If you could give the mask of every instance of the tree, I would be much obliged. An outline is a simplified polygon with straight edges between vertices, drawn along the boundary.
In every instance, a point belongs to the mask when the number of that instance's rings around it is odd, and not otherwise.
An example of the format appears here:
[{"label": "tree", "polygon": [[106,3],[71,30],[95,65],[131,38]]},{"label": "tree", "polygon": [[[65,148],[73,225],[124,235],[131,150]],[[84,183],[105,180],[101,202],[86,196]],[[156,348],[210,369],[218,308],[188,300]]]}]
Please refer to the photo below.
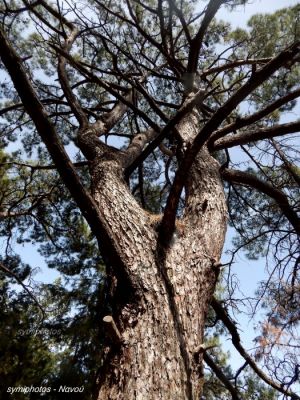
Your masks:
[{"label": "tree", "polygon": [[[299,374],[298,360],[291,358],[292,341],[282,344],[282,331],[294,338],[299,315],[296,305],[299,294],[299,246],[296,238],[300,231],[299,216],[299,171],[296,166],[299,155],[294,141],[300,126],[298,119],[283,123],[281,117],[294,108],[299,94],[299,6],[279,11],[272,16],[255,16],[249,23],[249,30],[231,30],[230,25],[215,18],[218,10],[225,7],[234,8],[245,1],[211,0],[200,4],[199,12],[193,1],[159,0],[128,0],[121,2],[86,0],[79,3],[17,0],[4,2],[1,8],[0,52],[3,72],[2,137],[3,148],[14,139],[19,150],[1,163],[5,175],[9,169],[14,169],[1,194],[2,230],[9,240],[0,268],[23,283],[26,276],[21,277],[9,267],[11,237],[16,236],[20,242],[36,241],[50,264],[72,276],[80,273],[81,288],[76,299],[84,303],[85,273],[91,269],[102,276],[101,265],[95,246],[96,240],[106,269],[105,296],[94,301],[108,334],[97,379],[97,399],[199,399],[203,386],[203,359],[235,400],[241,398],[244,390],[238,376],[247,365],[266,383],[283,395],[297,398],[293,385]],[[214,294],[222,266],[221,258],[228,220],[237,232],[233,256],[238,248],[245,249],[249,257],[274,254],[274,271],[258,293],[269,313],[263,326],[265,339],[273,335],[269,342],[260,340],[256,358],[271,355],[269,347],[283,346],[290,355],[283,363],[270,356],[267,374],[242,346],[237,327],[227,309],[233,300],[228,294],[219,300]],[[204,339],[204,328],[210,306],[215,319],[222,322],[232,337],[232,343],[245,360],[245,364],[232,379],[217,364]],[[248,159],[246,166],[238,165],[229,149],[238,147]],[[256,396],[249,376],[246,396]],[[289,374],[282,372],[288,362]]]}]

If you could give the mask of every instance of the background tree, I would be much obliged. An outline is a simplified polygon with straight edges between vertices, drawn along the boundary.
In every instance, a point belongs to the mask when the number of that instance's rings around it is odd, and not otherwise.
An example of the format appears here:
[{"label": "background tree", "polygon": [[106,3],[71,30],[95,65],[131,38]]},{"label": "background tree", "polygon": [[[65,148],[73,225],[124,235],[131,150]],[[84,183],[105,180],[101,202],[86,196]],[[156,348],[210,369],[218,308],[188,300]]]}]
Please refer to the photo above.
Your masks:
[{"label": "background tree", "polygon": [[[255,16],[250,21],[248,30],[232,30],[228,24],[215,18],[218,10],[224,7],[233,8],[246,2],[217,0],[199,3],[169,0],[112,2],[93,0],[74,4],[67,2],[21,1],[4,1],[1,10],[0,53],[2,62],[1,155],[1,231],[6,240],[1,263],[3,299],[17,281],[26,292],[25,304],[32,304],[22,315],[23,325],[14,318],[16,305],[21,309],[19,292],[7,305],[4,316],[11,319],[12,331],[33,325],[64,330],[63,336],[42,334],[41,341],[50,340],[35,362],[26,356],[28,368],[44,363],[45,376],[36,376],[37,381],[54,384],[64,382],[89,384],[98,399],[141,398],[198,399],[203,391],[203,360],[221,383],[210,392],[204,388],[203,397],[219,396],[226,399],[225,389],[233,399],[284,396],[299,398],[294,387],[299,375],[297,334],[299,285],[299,180],[297,135],[300,125],[292,113],[299,95],[299,6],[282,10],[271,16]],[[243,346],[231,311],[247,299],[239,299],[231,288],[231,266],[238,249],[244,249],[250,258],[267,257],[270,274],[257,291],[256,308],[261,304],[267,311],[252,355]],[[14,254],[14,241],[21,243],[34,242],[51,267],[61,272],[63,278],[50,285],[32,287],[32,270]],[[234,346],[246,362],[235,372],[226,366],[226,358],[217,355],[213,347],[217,340],[204,335],[205,323],[217,335],[219,329],[230,334]],[[227,216],[236,233],[230,262],[224,269],[220,260],[227,226]],[[52,346],[58,351],[52,363],[61,366],[56,374],[47,355]],[[273,389],[255,384],[249,368]],[[220,274],[225,280],[225,288],[214,294]],[[39,346],[39,338],[29,339],[30,346]],[[19,381],[9,371],[4,370],[14,383]],[[34,294],[38,289],[41,299]]]}]

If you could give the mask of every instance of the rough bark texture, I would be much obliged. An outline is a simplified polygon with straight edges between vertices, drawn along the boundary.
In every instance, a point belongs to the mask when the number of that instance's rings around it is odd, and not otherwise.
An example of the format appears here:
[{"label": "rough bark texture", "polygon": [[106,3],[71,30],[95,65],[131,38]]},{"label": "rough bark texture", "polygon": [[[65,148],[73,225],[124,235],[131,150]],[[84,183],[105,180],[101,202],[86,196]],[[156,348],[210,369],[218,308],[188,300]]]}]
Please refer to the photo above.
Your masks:
[{"label": "rough bark texture", "polygon": [[[100,157],[94,161],[92,169],[93,183],[93,196],[97,205],[110,226],[112,236],[118,245],[120,256],[134,284],[134,289],[127,287],[128,293],[122,293],[114,310],[114,318],[124,340],[122,346],[112,345],[100,373],[99,392],[98,399],[161,399],[168,400],[199,399],[202,387],[202,355],[196,351],[203,341],[203,333],[206,311],[217,280],[218,272],[216,264],[219,260],[223,245],[226,227],[226,204],[217,161],[209,155],[207,149],[203,148],[196,159],[187,182],[186,191],[186,208],[184,216],[177,223],[177,227],[170,244],[163,248],[157,241],[158,235],[156,231],[157,218],[146,213],[135,201],[122,178],[122,169],[118,160],[113,157]],[[194,112],[182,120],[177,127],[184,141],[188,145],[198,131],[198,113]],[[110,266],[116,293],[126,286],[118,274],[117,268]]]}]

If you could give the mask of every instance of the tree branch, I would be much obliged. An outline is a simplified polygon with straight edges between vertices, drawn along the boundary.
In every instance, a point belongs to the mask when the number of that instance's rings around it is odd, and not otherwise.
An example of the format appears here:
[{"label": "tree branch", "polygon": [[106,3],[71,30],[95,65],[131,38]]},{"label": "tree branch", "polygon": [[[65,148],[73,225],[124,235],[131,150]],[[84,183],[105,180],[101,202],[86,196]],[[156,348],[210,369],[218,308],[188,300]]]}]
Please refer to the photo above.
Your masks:
[{"label": "tree branch", "polygon": [[59,12],[52,7],[44,0],[39,0],[39,2],[50,14],[56,18],[61,22],[65,24],[66,26],[72,30],[74,26],[73,25],[70,21],[69,21]]},{"label": "tree branch", "polygon": [[49,28],[55,32],[58,36],[60,36],[64,33],[60,31],[55,27],[56,26],[51,25],[49,21],[45,18],[37,11],[35,5],[37,4],[31,4],[26,0],[22,0],[25,5],[27,8],[27,10],[29,10],[42,22]]},{"label": "tree branch", "polygon": [[200,75],[201,78],[204,78],[208,75],[217,73],[230,69],[240,66],[246,65],[250,65],[265,64],[271,60],[271,58],[263,58],[259,59],[253,59],[237,60],[230,62],[224,64],[216,67],[210,68],[201,72]]},{"label": "tree branch", "polygon": [[32,119],[40,136],[45,144],[48,151],[53,160],[62,179],[92,230],[98,240],[99,246],[106,261],[112,263],[120,268],[120,272],[126,281],[136,288],[138,284],[137,282],[132,282],[122,259],[122,252],[120,251],[118,243],[114,242],[110,234],[110,228],[105,220],[100,214],[94,201],[83,185],[58,136],[43,106],[29,81],[23,66],[21,58],[18,56],[10,43],[6,38],[4,32],[0,28],[0,56],[24,105],[25,109]]},{"label": "tree branch", "polygon": [[[149,118],[147,114],[138,108],[130,101],[125,97],[119,94],[115,87],[117,86],[110,83],[107,83],[92,73],[85,67],[83,63],[79,63],[74,60],[72,56],[65,52],[60,48],[52,44],[49,45],[59,53],[63,54],[68,60],[72,66],[76,69],[84,76],[89,78],[93,82],[97,84],[108,92],[121,102],[133,110],[138,115],[152,128],[158,131],[161,130],[156,123],[150,118]],[[122,88],[123,92],[124,90],[128,91],[128,88]]]},{"label": "tree branch", "polygon": [[[128,95],[124,97],[127,103],[127,104],[123,103],[120,99],[111,110],[102,116],[101,116],[100,120],[91,125],[98,131],[98,136],[107,134],[120,120],[125,113],[128,109],[128,104],[132,104],[133,98],[133,89],[130,89]],[[101,123],[105,124],[102,128]]]},{"label": "tree branch", "polygon": [[226,388],[230,393],[232,397],[232,400],[241,400],[241,397],[239,396],[237,391],[231,383],[226,376],[214,361],[212,357],[206,352],[208,351],[204,351],[203,354],[203,358],[205,362],[215,374],[219,380],[223,383]]},{"label": "tree branch", "polygon": [[254,175],[249,173],[235,170],[228,169],[224,169],[221,173],[224,179],[233,183],[250,186],[269,196],[274,199],[278,206],[294,228],[298,235],[300,236],[300,219],[295,211],[291,207],[285,194],[281,190],[277,189],[272,185],[259,179]]},{"label": "tree branch", "polygon": [[256,363],[240,343],[240,337],[236,327],[234,323],[231,319],[227,312],[222,306],[220,302],[213,296],[211,303],[214,310],[219,319],[223,322],[226,327],[231,335],[233,344],[242,357],[246,360],[249,365],[258,376],[266,383],[281,393],[287,396],[292,397],[293,400],[299,400],[300,398],[299,396],[285,389],[280,385],[272,380],[260,369]]},{"label": "tree branch", "polygon": [[173,0],[168,0],[170,8],[174,10],[176,15],[179,19],[181,23],[183,31],[184,31],[187,40],[191,45],[192,39],[189,30],[188,25],[186,21],[183,13],[181,9],[178,8],[175,1]]},{"label": "tree branch", "polygon": [[[28,11],[28,6],[22,7],[16,9],[8,8],[7,4],[5,2],[5,8],[4,12],[7,13],[17,14],[21,13],[25,11]],[[38,6],[40,4],[40,0],[38,0],[30,4],[31,8],[34,7]]]},{"label": "tree branch", "polygon": [[142,28],[133,12],[131,5],[128,0],[126,2],[128,9],[130,17],[131,15],[132,20],[114,11],[108,7],[101,1],[95,0],[97,4],[105,10],[109,14],[114,16],[124,22],[125,22],[133,27],[150,43],[159,50],[159,51],[168,61],[170,65],[173,69],[178,78],[183,70],[183,66],[181,64],[177,59],[173,59],[168,53],[166,53],[162,45],[157,41]]},{"label": "tree branch", "polygon": [[271,113],[277,109],[300,96],[300,88],[278,99],[266,107],[259,111],[247,117],[243,118],[236,119],[234,123],[229,124],[222,128],[217,130],[211,137],[209,141],[209,147],[212,148],[215,141],[220,138],[224,136],[228,133],[235,131],[246,126],[254,123],[258,121]]},{"label": "tree branch", "polygon": [[125,172],[125,176],[130,176],[132,172],[136,169],[138,165],[142,162],[153,152],[155,148],[157,148],[166,136],[172,131],[185,115],[186,115],[193,109],[195,105],[202,101],[202,100],[206,95],[203,90],[199,90],[191,99],[186,102],[168,122],[163,129],[158,128],[156,131],[157,135],[147,147],[143,151],[137,158],[133,160],[131,164],[128,166]]},{"label": "tree branch", "polygon": [[132,140],[130,144],[124,153],[123,166],[125,168],[126,168],[132,164],[141,154],[144,148],[147,143],[151,142],[152,138],[156,136],[157,136],[157,132],[152,129],[147,130],[149,131],[142,132],[135,136]]},{"label": "tree branch", "polygon": [[285,167],[299,187],[300,189],[300,176],[293,165],[287,158],[277,142],[276,141],[272,139],[271,142],[274,147],[279,155],[279,156],[283,163]]},{"label": "tree branch", "polygon": [[256,141],[285,135],[298,132],[300,131],[300,121],[284,124],[278,125],[271,127],[263,128],[239,133],[219,139],[210,147],[214,150],[219,150],[227,148],[227,149],[235,146],[247,144]]},{"label": "tree branch", "polygon": [[198,62],[200,50],[203,42],[204,36],[211,21],[217,12],[220,7],[224,2],[224,0],[210,0],[200,27],[196,35],[192,40],[191,44],[188,58],[187,73],[187,89],[190,90],[193,88],[194,79],[194,75],[197,69]]},{"label": "tree branch", "polygon": [[[79,123],[80,128],[87,126],[88,120],[79,102],[73,92],[70,86],[68,77],[66,71],[66,58],[62,54],[58,54],[58,75],[61,86],[70,107]],[[67,38],[66,38],[62,48],[65,52],[69,52],[72,46],[78,35],[78,30],[72,26],[71,32]]]},{"label": "tree branch", "polygon": [[[129,1],[130,0],[125,0],[131,17],[134,22],[127,20],[127,22],[133,25],[137,30],[144,38],[155,46],[166,59],[168,61],[174,72],[177,76],[180,76],[183,71],[183,66],[180,61],[176,58],[171,57],[171,55],[165,50],[163,46],[150,35],[141,27],[137,18],[135,14],[134,16],[133,10]],[[163,38],[161,38],[162,40],[163,42]]]},{"label": "tree branch", "polygon": [[0,268],[6,273],[13,277],[23,288],[37,305],[39,309],[40,309],[42,314],[42,318],[44,318],[45,314],[45,312],[43,308],[39,303],[36,297],[35,296],[28,288],[18,276],[12,271],[3,264],[0,261]]},{"label": "tree branch", "polygon": [[[8,167],[15,166],[31,168],[33,171],[38,170],[50,170],[57,169],[57,166],[53,164],[49,165],[41,165],[37,164],[35,165],[26,163],[16,162],[3,162],[5,163],[0,163],[0,167],[4,166],[10,168]],[[77,162],[73,163],[73,166],[77,168],[78,166],[78,168],[89,165],[87,161],[80,161],[82,162]]]}]

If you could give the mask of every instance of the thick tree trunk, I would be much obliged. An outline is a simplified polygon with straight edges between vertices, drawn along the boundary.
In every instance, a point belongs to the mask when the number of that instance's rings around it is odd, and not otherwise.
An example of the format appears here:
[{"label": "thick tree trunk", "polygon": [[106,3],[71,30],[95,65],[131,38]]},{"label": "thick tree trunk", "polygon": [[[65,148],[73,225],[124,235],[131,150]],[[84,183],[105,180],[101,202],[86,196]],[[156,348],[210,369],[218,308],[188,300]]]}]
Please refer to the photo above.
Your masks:
[{"label": "thick tree trunk", "polygon": [[[178,221],[176,231],[168,248],[162,249],[157,240],[158,236],[155,227],[155,219],[141,208],[131,195],[121,177],[121,167],[117,159],[111,158],[95,160],[93,171],[93,196],[99,209],[109,224],[111,230],[110,234],[117,245],[117,250],[132,284],[131,288],[127,287],[119,273],[117,266],[109,266],[116,283],[116,298],[118,298],[113,317],[124,341],[121,345],[112,344],[100,374],[99,391],[98,399],[153,400],[162,399],[169,400],[199,399],[202,388],[202,357],[199,348],[203,341],[205,317],[210,299],[215,287],[218,271],[216,265],[219,260],[223,245],[226,227],[226,206],[222,183],[219,174],[219,164],[209,154],[204,147],[196,159],[187,182],[186,191],[186,207],[184,217]],[[196,115],[191,115],[178,125],[184,141],[190,142],[195,134],[198,121]],[[118,291],[123,293],[117,296]]]}]

